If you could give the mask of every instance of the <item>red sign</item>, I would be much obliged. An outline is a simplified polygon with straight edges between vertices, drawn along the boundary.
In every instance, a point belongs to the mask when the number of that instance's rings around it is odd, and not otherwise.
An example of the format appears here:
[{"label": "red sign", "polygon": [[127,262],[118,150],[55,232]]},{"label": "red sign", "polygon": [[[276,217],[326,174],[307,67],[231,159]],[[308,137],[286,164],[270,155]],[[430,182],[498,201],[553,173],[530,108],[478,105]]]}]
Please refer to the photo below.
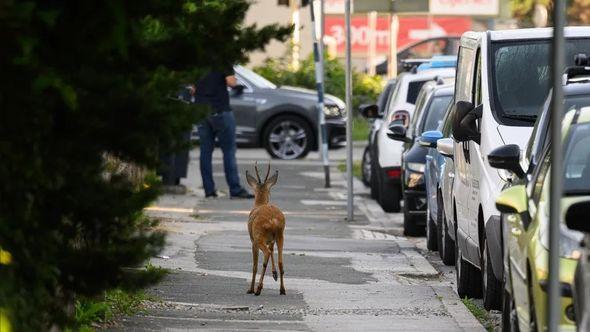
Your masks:
[{"label": "red sign", "polygon": [[[472,23],[471,19],[467,17],[440,17],[436,18],[420,17],[400,17],[397,46],[400,49],[409,44],[426,38],[444,36],[460,36],[462,33],[471,29]],[[367,53],[369,45],[370,31],[368,23],[368,19],[366,15],[354,15],[351,20],[351,29],[352,53]],[[343,53],[345,49],[345,24],[343,16],[326,16],[325,25],[325,30],[326,36],[336,42],[338,53]],[[379,54],[386,54],[389,52],[390,32],[390,19],[386,16],[379,16],[377,20],[375,36],[376,42],[376,52]]]}]

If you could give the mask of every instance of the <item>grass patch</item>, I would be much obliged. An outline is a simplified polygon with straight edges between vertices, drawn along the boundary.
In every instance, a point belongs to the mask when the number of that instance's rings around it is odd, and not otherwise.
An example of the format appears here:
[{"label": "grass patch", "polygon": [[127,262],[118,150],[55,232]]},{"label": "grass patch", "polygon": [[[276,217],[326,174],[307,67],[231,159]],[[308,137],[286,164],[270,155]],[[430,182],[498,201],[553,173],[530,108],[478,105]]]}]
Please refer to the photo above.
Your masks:
[{"label": "grass patch", "polygon": [[[359,179],[362,179],[361,162],[359,161],[355,161],[357,162],[353,162],[353,176],[354,176]],[[337,165],[338,169],[338,170],[344,173],[346,172],[346,165],[345,163],[341,163]]]},{"label": "grass patch", "polygon": [[[79,331],[93,331],[97,328],[105,327],[114,322],[117,317],[133,315],[145,311],[145,302],[156,302],[160,300],[153,296],[147,294],[142,290],[128,290],[117,288],[106,291],[103,296],[87,298],[83,296],[75,301],[75,324]],[[145,269],[140,272],[151,279],[158,280],[168,273],[168,270],[148,263],[145,267]]]},{"label": "grass patch", "polygon": [[472,299],[468,298],[463,298],[462,301],[463,303],[468,309],[484,327],[488,331],[493,331],[494,325],[489,314],[486,310],[475,303]]},{"label": "grass patch", "polygon": [[352,137],[353,141],[364,141],[368,139],[368,135],[370,130],[370,124],[365,118],[357,116],[353,116],[353,124]]}]

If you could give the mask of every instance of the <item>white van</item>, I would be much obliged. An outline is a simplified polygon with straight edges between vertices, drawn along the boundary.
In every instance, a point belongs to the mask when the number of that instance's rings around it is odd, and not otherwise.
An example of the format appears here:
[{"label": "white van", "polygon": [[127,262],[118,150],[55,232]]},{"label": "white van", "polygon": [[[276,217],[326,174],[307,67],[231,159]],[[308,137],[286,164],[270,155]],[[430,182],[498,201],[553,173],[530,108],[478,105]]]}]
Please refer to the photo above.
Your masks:
[{"label": "white van", "polygon": [[[505,173],[490,167],[486,157],[494,148],[507,144],[518,144],[523,150],[528,141],[537,115],[541,110],[551,85],[551,73],[550,62],[552,29],[548,28],[480,32],[468,32],[462,35],[458,61],[452,124],[453,136],[455,140],[454,149],[455,176],[453,194],[456,231],[456,256],[457,290],[460,296],[477,297],[483,295],[485,309],[499,309],[501,305],[503,271],[502,230],[500,215],[495,206],[496,197],[509,179]],[[573,66],[574,54],[590,52],[590,27],[566,27],[565,32],[566,40],[566,61]]]}]

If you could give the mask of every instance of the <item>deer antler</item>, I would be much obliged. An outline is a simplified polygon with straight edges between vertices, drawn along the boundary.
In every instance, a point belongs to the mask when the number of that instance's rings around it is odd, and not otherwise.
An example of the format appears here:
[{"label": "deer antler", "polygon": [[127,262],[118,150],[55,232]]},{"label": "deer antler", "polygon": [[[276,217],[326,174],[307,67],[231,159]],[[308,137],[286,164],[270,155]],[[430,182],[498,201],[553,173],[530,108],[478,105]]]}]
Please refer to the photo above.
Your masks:
[{"label": "deer antler", "polygon": [[269,160],[267,171],[264,182],[266,182],[268,179],[269,173],[270,175],[271,165]]},{"label": "deer antler", "polygon": [[257,161],[255,161],[255,166],[254,166],[258,182],[259,183],[261,184],[262,183],[260,178],[258,169],[257,165]]}]

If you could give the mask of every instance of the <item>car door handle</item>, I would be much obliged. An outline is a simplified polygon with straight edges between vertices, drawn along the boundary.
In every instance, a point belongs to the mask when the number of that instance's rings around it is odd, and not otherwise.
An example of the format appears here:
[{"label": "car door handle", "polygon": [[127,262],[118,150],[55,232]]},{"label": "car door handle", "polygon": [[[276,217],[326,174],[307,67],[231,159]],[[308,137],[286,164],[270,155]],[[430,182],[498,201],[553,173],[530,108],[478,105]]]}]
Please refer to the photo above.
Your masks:
[{"label": "car door handle", "polygon": [[517,237],[521,235],[522,234],[522,230],[520,228],[516,227],[512,227],[511,229],[511,233],[512,235]]}]

